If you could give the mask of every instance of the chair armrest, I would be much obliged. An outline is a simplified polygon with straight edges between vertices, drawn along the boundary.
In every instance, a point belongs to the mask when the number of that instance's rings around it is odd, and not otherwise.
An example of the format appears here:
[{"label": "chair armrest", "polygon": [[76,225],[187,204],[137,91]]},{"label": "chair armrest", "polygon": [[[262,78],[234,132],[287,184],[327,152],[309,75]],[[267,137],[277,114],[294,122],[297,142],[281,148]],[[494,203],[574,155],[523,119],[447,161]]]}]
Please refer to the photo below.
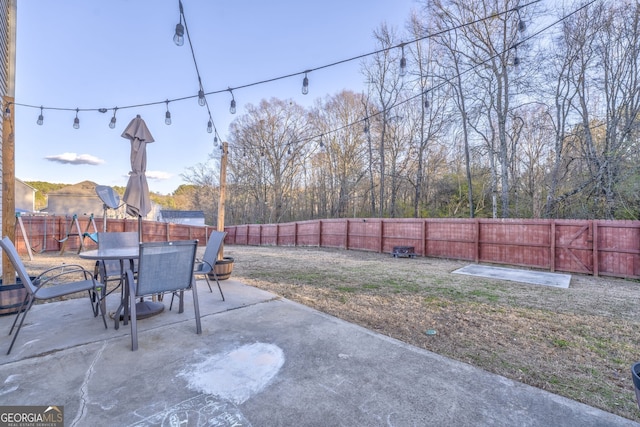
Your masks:
[{"label": "chair armrest", "polygon": [[81,273],[84,277],[85,280],[90,279],[95,282],[95,280],[92,273],[87,270],[82,266],[77,264],[65,264],[49,268],[41,273],[32,281],[35,287],[38,289],[58,278],[68,275]]}]

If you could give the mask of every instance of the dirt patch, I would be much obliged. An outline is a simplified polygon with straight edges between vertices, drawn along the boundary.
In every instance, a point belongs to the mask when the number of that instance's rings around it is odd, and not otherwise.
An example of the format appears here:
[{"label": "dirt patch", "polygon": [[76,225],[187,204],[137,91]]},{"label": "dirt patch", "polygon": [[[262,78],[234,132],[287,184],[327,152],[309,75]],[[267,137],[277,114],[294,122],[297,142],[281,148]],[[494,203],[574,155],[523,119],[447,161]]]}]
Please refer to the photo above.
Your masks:
[{"label": "dirt patch", "polygon": [[[239,246],[227,246],[224,254],[235,258],[233,278],[410,344],[637,421],[640,417],[629,367],[640,359],[638,336],[640,325],[639,282],[574,274],[569,289],[562,289],[451,273],[469,263],[435,258],[394,258],[387,254],[325,249]],[[79,260],[73,253],[61,258],[58,254],[41,255],[25,262],[31,274],[64,262],[78,262],[93,270],[94,261]]]}]

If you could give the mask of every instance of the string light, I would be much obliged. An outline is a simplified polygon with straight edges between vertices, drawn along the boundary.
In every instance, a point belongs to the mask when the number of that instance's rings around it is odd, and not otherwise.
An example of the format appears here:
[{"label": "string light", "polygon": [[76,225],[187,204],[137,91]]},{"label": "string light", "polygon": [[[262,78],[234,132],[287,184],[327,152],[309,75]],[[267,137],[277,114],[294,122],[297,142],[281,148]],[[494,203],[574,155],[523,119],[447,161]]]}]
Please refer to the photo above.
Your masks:
[{"label": "string light", "polygon": [[109,128],[114,129],[116,126],[116,112],[118,108],[116,107],[114,107],[114,113],[111,119],[109,124]]},{"label": "string light", "polygon": [[79,129],[80,125],[79,119],[78,116],[79,109],[77,107],[76,110],[76,115],[73,124],[73,128],[75,129]]},{"label": "string light", "polygon": [[43,108],[41,105],[40,109],[40,113],[37,120],[37,124],[39,125],[43,125]]},{"label": "string light", "polygon": [[184,35],[185,29],[182,23],[183,11],[183,9],[182,2],[179,0],[179,12],[180,10],[179,22],[180,23],[176,24],[174,37],[173,38],[174,43],[178,46],[183,46],[184,42]]},{"label": "string light", "polygon": [[405,77],[407,73],[406,66],[406,60],[404,52],[404,48],[405,44],[403,43],[402,42],[401,47],[402,53],[400,61],[400,75],[401,77]]},{"label": "string light", "polygon": [[208,122],[207,127],[207,131],[208,133],[212,133],[213,129],[213,126],[211,118]]},{"label": "string light", "polygon": [[227,90],[231,93],[232,99],[230,103],[230,107],[229,110],[231,114],[235,114],[236,112],[236,102],[234,97],[233,92],[231,88],[230,88]]},{"label": "string light", "polygon": [[[394,48],[401,47],[402,51],[402,57],[400,63],[401,73],[406,73],[406,59],[404,56],[404,47],[405,43],[399,45],[393,46],[335,62],[304,71],[308,81],[307,73],[313,71],[331,67],[373,55],[388,51]],[[275,81],[291,77],[301,73],[296,73],[261,81],[256,82],[232,88],[205,93],[204,95],[219,93],[228,90],[232,94],[232,98],[230,111],[235,114],[235,101],[232,90],[239,89]],[[187,23],[184,14],[182,2],[179,0],[180,16],[180,20],[176,27],[176,33],[174,38],[178,41],[182,38],[181,46],[184,42],[184,35],[186,35],[190,45],[191,45]],[[528,36],[526,40],[530,39],[538,35],[542,32],[559,23],[593,3],[596,1],[593,0],[567,15],[566,15],[532,35]],[[519,13],[519,8],[540,2],[542,0],[534,0],[522,6],[494,14],[497,15],[505,14],[515,10],[520,18]],[[481,22],[494,16],[493,15],[488,17],[480,18],[474,21],[462,24],[458,27],[447,29],[451,30]],[[158,104],[163,101],[120,107],[122,108],[129,108],[150,106]],[[168,108],[168,104],[169,100],[167,100],[167,110],[165,116],[165,122],[167,125],[171,124],[171,115]],[[525,22],[519,18],[517,25],[518,31],[524,31],[526,27]],[[414,43],[434,36],[430,34],[426,35],[415,39],[408,43]],[[6,118],[11,116],[10,103],[8,103],[4,112]],[[76,119],[74,119],[74,128],[79,128],[78,109],[76,109]],[[173,99],[170,101],[176,101],[191,98],[191,96]],[[33,108],[39,108],[32,105],[20,104],[13,104]],[[46,107],[49,109],[71,110],[67,108],[62,108]],[[521,62],[517,55],[514,61],[516,65]],[[197,70],[197,65],[194,54],[194,62]],[[428,106],[428,101],[425,99],[425,106]],[[85,110],[85,111],[98,110],[96,109]],[[412,97],[406,101],[416,98]],[[193,55],[193,47],[191,46],[192,53]],[[44,107],[41,106],[41,112]]]},{"label": "string light", "polygon": [[427,97],[429,92],[428,88],[427,90],[425,90],[423,94],[424,96],[424,105],[425,109],[428,109],[430,105],[429,101]]},{"label": "string light", "polygon": [[198,103],[200,106],[204,106],[206,105],[206,101],[203,89],[201,88],[198,93]]},{"label": "string light", "polygon": [[4,111],[4,118],[5,120],[9,120],[11,117],[11,113],[10,104],[8,103]]},{"label": "string light", "polygon": [[518,20],[518,29],[520,32],[524,32],[526,29],[526,25],[525,21],[521,18],[520,13],[520,9],[519,5],[516,9]]},{"label": "string light", "polygon": [[166,105],[165,122],[166,125],[171,125],[171,114],[168,107],[169,103],[169,99],[165,101]]},{"label": "string light", "polygon": [[308,69],[306,72],[305,70],[305,75],[303,81],[302,89],[302,93],[303,95],[307,95],[308,93],[309,87],[308,89],[309,84],[309,80],[308,79],[307,74],[309,71]]},{"label": "string light", "polygon": [[367,117],[365,117],[364,122],[364,133],[369,133],[369,118]]}]

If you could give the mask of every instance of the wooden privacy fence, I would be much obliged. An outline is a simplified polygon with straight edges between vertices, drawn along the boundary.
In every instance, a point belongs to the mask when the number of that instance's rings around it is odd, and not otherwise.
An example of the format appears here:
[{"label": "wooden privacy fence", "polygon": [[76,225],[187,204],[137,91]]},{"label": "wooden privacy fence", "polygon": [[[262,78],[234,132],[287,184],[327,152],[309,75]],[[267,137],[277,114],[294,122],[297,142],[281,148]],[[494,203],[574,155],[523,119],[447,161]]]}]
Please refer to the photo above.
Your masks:
[{"label": "wooden privacy fence", "polygon": [[[224,227],[227,234],[225,244],[277,246],[310,246],[392,253],[395,246],[412,246],[418,256],[456,259],[479,263],[501,264],[557,271],[635,279],[640,278],[640,221],[487,219],[332,219],[261,225],[255,224]],[[22,216],[30,244],[34,252],[59,251],[71,217],[48,216]],[[205,245],[208,236],[216,227],[184,225],[159,222],[143,221],[143,241],[156,241],[198,239],[200,245]],[[108,231],[137,231],[137,219],[107,219]],[[21,232],[16,229],[16,244],[22,255],[27,252]],[[78,250],[79,237],[70,237],[65,250]],[[89,226],[89,217],[79,217],[80,228],[84,231]],[[85,238],[85,248],[95,248],[95,243]],[[95,218],[97,229],[102,232],[102,218]]]},{"label": "wooden privacy fence", "polygon": [[[82,238],[85,232],[91,233],[95,232],[90,216],[77,217],[77,224],[72,216],[29,216],[22,215],[21,219],[24,226],[25,237],[20,226],[16,223],[15,244],[20,254],[27,254],[26,240],[28,241],[33,252],[38,253],[54,251],[60,251],[64,244],[64,251],[78,251],[82,240],[85,249],[95,249],[98,245],[88,237]],[[208,226],[195,226],[161,222],[142,221],[143,241],[161,241],[199,239],[199,245],[206,245],[208,237],[216,228]],[[107,232],[138,231],[138,219],[107,219]],[[103,231],[103,218],[95,218],[94,224],[97,231]]]},{"label": "wooden privacy fence", "polygon": [[638,279],[640,275],[640,221],[568,220],[476,219],[328,219],[279,224],[230,226],[224,228],[228,233],[226,242],[231,244],[252,245],[313,246],[392,253],[395,246],[412,246],[418,256],[458,259],[478,263],[502,264],[557,271]]}]

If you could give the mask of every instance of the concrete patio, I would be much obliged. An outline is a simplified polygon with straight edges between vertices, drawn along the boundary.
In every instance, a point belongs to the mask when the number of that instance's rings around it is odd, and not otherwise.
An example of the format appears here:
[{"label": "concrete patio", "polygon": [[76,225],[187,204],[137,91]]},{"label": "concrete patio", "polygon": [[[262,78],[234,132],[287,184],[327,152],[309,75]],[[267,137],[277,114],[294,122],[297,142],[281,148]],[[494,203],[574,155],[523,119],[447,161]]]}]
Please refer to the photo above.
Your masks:
[{"label": "concrete patio", "polygon": [[[165,298],[165,312],[138,322],[139,351],[131,352],[130,326],[104,328],[101,318],[94,318],[87,298],[37,305],[31,310],[10,356],[5,355],[11,339],[6,335],[0,342],[0,401],[2,405],[63,405],[65,426],[422,426],[639,426],[635,422],[394,340],[231,279],[221,282],[226,299],[223,303],[216,288],[211,294],[204,281],[198,282],[203,333],[196,335],[191,295],[186,294],[184,314],[168,310],[170,298]],[[14,316],[0,317],[0,332],[7,334]],[[108,300],[110,312],[117,307],[120,295],[112,295]]]}]

